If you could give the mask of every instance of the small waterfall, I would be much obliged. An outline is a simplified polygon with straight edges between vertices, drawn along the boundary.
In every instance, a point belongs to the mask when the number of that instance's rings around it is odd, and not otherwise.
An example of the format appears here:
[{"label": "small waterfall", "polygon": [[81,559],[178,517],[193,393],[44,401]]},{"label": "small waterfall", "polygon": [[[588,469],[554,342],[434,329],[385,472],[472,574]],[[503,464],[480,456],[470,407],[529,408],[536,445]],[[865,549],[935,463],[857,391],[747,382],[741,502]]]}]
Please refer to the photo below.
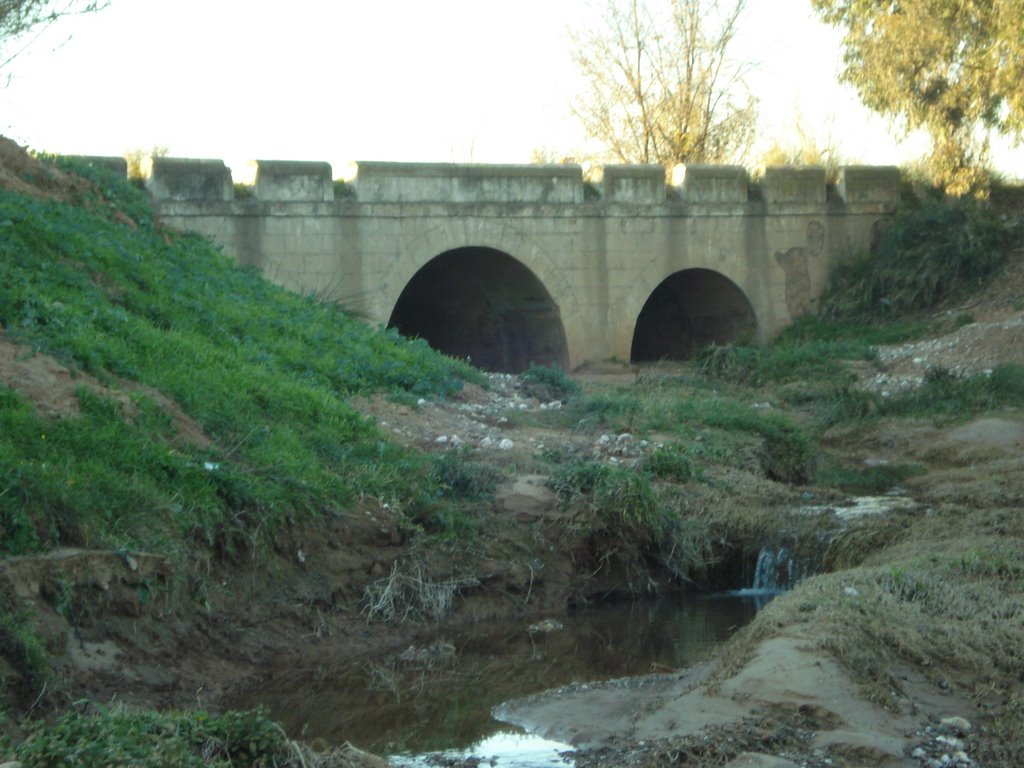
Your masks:
[{"label": "small waterfall", "polygon": [[792,588],[807,575],[806,564],[794,558],[784,546],[777,548],[762,548],[757,559],[751,591],[755,592],[774,593],[785,591]]}]

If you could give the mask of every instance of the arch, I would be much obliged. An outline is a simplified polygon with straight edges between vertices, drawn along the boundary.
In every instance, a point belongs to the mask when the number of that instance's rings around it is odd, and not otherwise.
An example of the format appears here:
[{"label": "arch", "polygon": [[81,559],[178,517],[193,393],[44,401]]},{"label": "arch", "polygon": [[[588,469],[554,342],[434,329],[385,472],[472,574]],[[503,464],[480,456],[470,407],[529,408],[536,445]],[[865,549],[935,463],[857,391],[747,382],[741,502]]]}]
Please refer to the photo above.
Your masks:
[{"label": "arch", "polygon": [[736,284],[716,271],[700,268],[677,271],[664,279],[650,295],[637,317],[631,347],[631,362],[640,362],[667,359],[687,359],[698,349],[711,343],[723,344],[740,339],[755,339],[758,331],[757,320],[750,301]]},{"label": "arch", "polygon": [[404,335],[422,337],[436,350],[455,357],[466,358],[476,366],[488,371],[516,373],[527,369],[531,363],[567,368],[569,361],[566,337],[559,310],[549,293],[533,272],[508,254],[492,248],[472,246],[447,251],[434,258],[416,272],[404,288],[395,305],[388,324]]}]

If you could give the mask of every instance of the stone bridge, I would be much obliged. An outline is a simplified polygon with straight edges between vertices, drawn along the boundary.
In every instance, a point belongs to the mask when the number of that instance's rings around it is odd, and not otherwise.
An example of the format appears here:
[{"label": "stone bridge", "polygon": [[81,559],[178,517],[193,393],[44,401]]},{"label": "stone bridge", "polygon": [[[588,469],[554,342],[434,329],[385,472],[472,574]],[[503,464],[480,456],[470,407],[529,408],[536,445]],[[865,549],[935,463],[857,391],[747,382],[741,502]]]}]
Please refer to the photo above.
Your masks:
[{"label": "stone bridge", "polygon": [[668,185],[661,166],[608,166],[599,186],[585,183],[580,166],[514,166],[360,162],[354,183],[334,182],[328,163],[259,161],[254,187],[236,187],[221,160],[155,159],[148,183],[158,216],[168,224],[209,236],[241,264],[251,265],[280,285],[332,301],[368,320],[426,340],[435,348],[489,370],[517,372],[534,363],[573,369],[585,363],[615,359],[634,362],[684,358],[706,343],[768,340],[799,315],[813,309],[832,263],[871,247],[881,221],[893,212],[899,197],[899,170],[889,167],[847,167],[832,187],[820,167],[773,168],[755,185],[741,166],[688,166],[679,185]]}]

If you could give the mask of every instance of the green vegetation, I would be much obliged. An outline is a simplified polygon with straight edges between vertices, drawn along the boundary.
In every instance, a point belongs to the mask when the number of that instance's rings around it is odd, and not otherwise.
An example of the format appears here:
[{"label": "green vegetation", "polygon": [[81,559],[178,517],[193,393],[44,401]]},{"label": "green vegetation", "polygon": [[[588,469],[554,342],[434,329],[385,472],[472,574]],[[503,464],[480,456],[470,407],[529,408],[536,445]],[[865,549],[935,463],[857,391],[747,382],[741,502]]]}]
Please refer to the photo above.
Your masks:
[{"label": "green vegetation", "polygon": [[29,736],[12,753],[26,766],[76,765],[85,768],[101,768],[112,765],[129,765],[145,768],[219,766],[306,766],[301,748],[289,741],[279,726],[268,718],[264,710],[234,711],[215,717],[203,711],[177,712],[132,711],[121,707],[111,709],[99,707],[93,712],[68,711],[52,724],[31,726]]},{"label": "green vegetation", "polygon": [[[0,665],[6,664],[18,678],[17,690],[22,696],[33,695],[42,687],[48,672],[48,659],[45,647],[33,631],[27,618],[0,605]],[[4,702],[0,696],[0,725],[3,719]]]},{"label": "green vegetation", "polygon": [[1011,232],[992,210],[970,201],[926,201],[918,206],[904,211],[893,219],[875,254],[864,255],[836,267],[822,300],[822,314],[829,318],[848,321],[901,316],[929,308],[954,293],[965,294],[993,274],[1003,261]]},{"label": "green vegetation", "polygon": [[605,463],[587,462],[566,465],[557,469],[551,479],[551,484],[562,506],[569,510],[585,513],[583,519],[595,525],[630,539],[661,539],[669,525],[670,513],[658,504],[654,492],[646,475]]},{"label": "green vegetation", "polygon": [[[480,380],[476,371],[432,352],[424,343],[373,330],[330,307],[270,285],[254,273],[237,267],[202,238],[165,230],[152,220],[144,194],[99,169],[75,168],[98,185],[71,204],[0,192],[0,322],[11,340],[57,357],[83,380],[77,394],[80,415],[56,420],[39,414],[20,394],[0,388],[0,549],[9,553],[32,552],[60,545],[137,548],[180,553],[197,542],[226,554],[256,550],[281,524],[311,515],[340,512],[358,495],[406,503],[436,494],[425,460],[390,443],[345,402],[348,395],[378,391],[431,395],[454,392],[466,378]],[[175,410],[153,394],[154,389],[173,399],[203,432],[200,438],[184,436]]]},{"label": "green vegetation", "polygon": [[521,374],[524,393],[543,402],[548,402],[556,400],[566,401],[580,392],[580,385],[570,378],[562,369],[552,366],[539,366],[532,363],[529,368]]}]

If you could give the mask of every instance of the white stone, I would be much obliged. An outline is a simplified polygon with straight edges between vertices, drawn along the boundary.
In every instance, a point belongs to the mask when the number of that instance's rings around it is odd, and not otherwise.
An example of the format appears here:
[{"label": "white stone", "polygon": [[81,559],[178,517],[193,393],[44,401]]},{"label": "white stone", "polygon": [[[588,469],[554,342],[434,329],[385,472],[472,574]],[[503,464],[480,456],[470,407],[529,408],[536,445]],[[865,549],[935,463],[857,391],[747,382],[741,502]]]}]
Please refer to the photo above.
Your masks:
[{"label": "white stone", "polygon": [[513,441],[507,438],[502,438],[498,444],[498,448],[501,450],[511,450],[514,446]]}]

